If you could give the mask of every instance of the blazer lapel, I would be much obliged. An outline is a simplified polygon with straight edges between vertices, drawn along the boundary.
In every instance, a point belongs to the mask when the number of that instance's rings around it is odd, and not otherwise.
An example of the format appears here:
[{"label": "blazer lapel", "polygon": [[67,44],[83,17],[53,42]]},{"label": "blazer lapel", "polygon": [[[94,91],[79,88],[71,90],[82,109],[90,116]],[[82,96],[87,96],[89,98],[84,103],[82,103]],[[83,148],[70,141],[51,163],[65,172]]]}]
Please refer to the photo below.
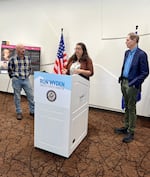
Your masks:
[{"label": "blazer lapel", "polygon": [[137,56],[139,55],[139,51],[137,47],[137,50],[134,55],[131,65],[130,70],[128,71],[130,71],[133,65],[137,59],[138,57]]}]

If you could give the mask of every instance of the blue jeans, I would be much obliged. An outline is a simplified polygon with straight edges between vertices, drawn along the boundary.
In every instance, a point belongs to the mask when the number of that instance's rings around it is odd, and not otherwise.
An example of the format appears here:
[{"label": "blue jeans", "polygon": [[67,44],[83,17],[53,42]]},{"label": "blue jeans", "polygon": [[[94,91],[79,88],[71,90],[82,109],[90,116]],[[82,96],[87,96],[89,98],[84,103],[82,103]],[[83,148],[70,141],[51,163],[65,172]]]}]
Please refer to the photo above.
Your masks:
[{"label": "blue jeans", "polygon": [[12,85],[14,92],[14,100],[16,108],[16,112],[18,113],[22,113],[21,104],[21,92],[22,88],[23,88],[27,97],[27,98],[29,105],[30,113],[34,113],[34,100],[33,96],[32,89],[29,79],[30,78],[22,79],[21,79],[14,77],[12,79]]}]

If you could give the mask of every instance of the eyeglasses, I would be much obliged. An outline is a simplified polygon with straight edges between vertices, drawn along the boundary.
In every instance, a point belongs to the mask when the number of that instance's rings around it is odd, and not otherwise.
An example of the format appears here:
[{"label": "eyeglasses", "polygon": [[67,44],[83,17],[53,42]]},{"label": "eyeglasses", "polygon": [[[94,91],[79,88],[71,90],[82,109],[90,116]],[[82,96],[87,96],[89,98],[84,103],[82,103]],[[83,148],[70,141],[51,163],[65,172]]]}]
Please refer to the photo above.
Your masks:
[{"label": "eyeglasses", "polygon": [[75,50],[82,50],[82,48],[78,47],[76,47]]}]

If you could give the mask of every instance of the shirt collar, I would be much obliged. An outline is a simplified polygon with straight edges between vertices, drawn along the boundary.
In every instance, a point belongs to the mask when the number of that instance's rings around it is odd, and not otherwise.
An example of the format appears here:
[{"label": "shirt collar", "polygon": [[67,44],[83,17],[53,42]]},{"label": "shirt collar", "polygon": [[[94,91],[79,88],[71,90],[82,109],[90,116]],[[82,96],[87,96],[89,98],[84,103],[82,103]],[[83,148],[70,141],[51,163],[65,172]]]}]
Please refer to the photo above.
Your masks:
[{"label": "shirt collar", "polygon": [[131,50],[130,51],[131,54],[136,52],[137,48],[137,46]]}]

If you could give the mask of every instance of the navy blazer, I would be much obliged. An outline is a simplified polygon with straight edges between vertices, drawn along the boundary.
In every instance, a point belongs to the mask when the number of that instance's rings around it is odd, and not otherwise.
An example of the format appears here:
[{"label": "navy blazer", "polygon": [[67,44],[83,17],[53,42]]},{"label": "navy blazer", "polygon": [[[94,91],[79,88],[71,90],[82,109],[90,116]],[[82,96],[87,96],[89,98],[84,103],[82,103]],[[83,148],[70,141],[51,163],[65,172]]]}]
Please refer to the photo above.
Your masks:
[{"label": "navy blazer", "polygon": [[[147,55],[144,51],[139,48],[138,47],[134,55],[129,72],[128,78],[129,86],[134,86],[138,89],[141,89],[141,86],[145,79],[149,74],[149,70],[148,59]],[[121,75],[119,78],[119,83],[123,78],[123,72],[126,60],[128,56],[130,50],[126,50],[124,60],[122,68]]]}]

